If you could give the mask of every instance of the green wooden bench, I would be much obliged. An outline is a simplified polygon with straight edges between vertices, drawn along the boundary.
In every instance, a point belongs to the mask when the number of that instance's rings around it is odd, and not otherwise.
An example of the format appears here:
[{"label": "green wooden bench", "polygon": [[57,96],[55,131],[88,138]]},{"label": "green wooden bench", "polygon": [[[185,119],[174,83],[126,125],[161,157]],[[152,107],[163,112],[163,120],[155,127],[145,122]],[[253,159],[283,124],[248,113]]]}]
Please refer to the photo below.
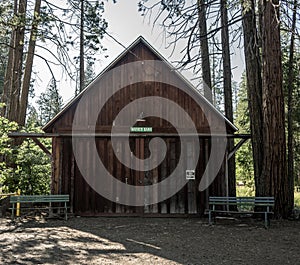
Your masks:
[{"label": "green wooden bench", "polygon": [[[214,222],[215,220],[216,213],[239,214],[264,214],[265,227],[267,228],[269,225],[269,215],[274,213],[272,211],[275,202],[274,197],[209,197],[209,224],[212,224],[212,215],[214,215]],[[237,207],[237,210],[230,210],[231,206]],[[259,211],[254,211],[255,207],[258,207]],[[242,208],[246,208],[246,210],[242,210]]]},{"label": "green wooden bench", "polygon": [[[16,196],[11,196],[10,199],[10,203],[12,204],[12,208],[10,208],[12,211],[12,218],[13,220],[15,216],[16,204],[20,202],[20,211],[22,208],[25,209],[49,209],[49,213],[54,209],[64,209],[65,219],[66,221],[67,219],[67,204],[69,201],[69,195],[20,195]],[[48,204],[42,207],[21,207],[25,203],[30,203],[31,205],[36,204]],[[59,206],[55,206],[53,207],[52,203],[60,204],[60,203],[64,205]]]}]

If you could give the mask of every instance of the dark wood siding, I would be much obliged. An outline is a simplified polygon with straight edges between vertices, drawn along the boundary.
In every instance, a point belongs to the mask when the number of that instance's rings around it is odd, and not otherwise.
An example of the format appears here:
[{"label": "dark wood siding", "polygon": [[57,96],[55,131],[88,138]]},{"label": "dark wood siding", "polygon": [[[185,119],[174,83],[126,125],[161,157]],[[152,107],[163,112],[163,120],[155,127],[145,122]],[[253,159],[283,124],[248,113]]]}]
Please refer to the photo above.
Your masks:
[{"label": "dark wood siding", "polygon": [[[61,175],[61,182],[55,186],[54,193],[65,193],[71,195],[74,212],[78,214],[85,215],[118,214],[203,214],[206,207],[207,201],[206,191],[199,192],[198,187],[200,180],[205,168],[209,152],[209,141],[205,139],[200,138],[200,156],[196,171],[196,180],[191,180],[177,193],[169,199],[157,204],[143,207],[136,207],[121,205],[110,201],[102,197],[89,186],[74,162],[72,147],[72,139],[66,137],[58,139],[63,147],[62,156],[54,170],[54,175]],[[97,138],[97,149],[100,157],[109,172],[116,178],[124,183],[132,185],[151,185],[159,182],[170,175],[176,166],[180,155],[185,156],[185,167],[189,168],[189,160],[193,159],[191,149],[195,144],[191,141],[187,141],[184,150],[180,150],[180,142],[178,137],[164,138],[168,150],[166,157],[159,166],[151,170],[145,172],[131,169],[122,164],[116,157],[112,148],[110,139],[106,138]],[[149,157],[149,142],[152,137],[133,137],[129,139],[133,154],[142,159]],[[91,154],[90,147],[94,142],[87,138],[81,138],[80,143],[82,154],[82,159],[86,159],[86,164],[90,166],[92,171],[95,159]],[[221,194],[225,189],[224,171],[223,167],[210,188],[210,194]],[[125,143],[120,139],[118,145],[118,149],[121,154]],[[117,193],[114,186],[110,186],[111,193]],[[136,196],[133,194],[128,194],[125,196]],[[98,172],[100,178],[102,172]],[[181,176],[185,179],[185,174]]]},{"label": "dark wood siding", "polygon": [[[95,133],[110,133],[115,119],[119,112],[131,102],[144,97],[155,96],[167,99],[179,105],[191,118],[196,128],[198,133],[221,132],[217,121],[225,121],[223,117],[194,90],[173,71],[167,67],[161,69],[160,73],[175,86],[160,82],[140,82],[125,86],[107,100],[100,113],[95,112],[95,107],[110,91],[112,84],[118,80],[130,80],[135,73],[133,69],[129,74],[119,73],[119,76],[100,77],[91,84],[85,92],[87,96],[84,102],[81,96],[77,97],[66,109],[45,128],[46,132],[71,134],[74,115],[80,99],[85,109],[79,113],[80,126],[77,127],[77,132],[85,132],[87,128],[94,126],[93,121],[96,115]],[[196,169],[196,179],[190,181],[178,192],[170,198],[157,204],[137,207],[122,205],[110,201],[93,190],[83,177],[76,163],[73,152],[71,136],[53,138],[52,150],[53,156],[52,193],[63,193],[70,194],[71,202],[71,209],[75,214],[84,215],[104,215],[108,214],[123,215],[192,214],[202,214],[206,208],[209,195],[225,195],[226,191],[225,170],[225,161],[213,183],[206,191],[199,192],[198,187],[210,155],[210,137],[199,138],[200,148],[200,154]],[[108,171],[121,182],[136,186],[152,185],[161,181],[169,176],[175,170],[181,154],[184,158],[184,168],[189,169],[191,161],[197,159],[193,157],[194,142],[190,139],[181,147],[180,138],[176,136],[177,131],[167,119],[172,117],[176,120],[183,131],[189,133],[192,128],[186,128],[185,124],[176,111],[170,111],[167,104],[153,105],[166,119],[155,117],[148,117],[142,124],[136,123],[136,126],[153,127],[152,133],[143,133],[143,137],[138,135],[130,135],[130,147],[133,154],[142,160],[150,156],[149,141],[153,138],[153,134],[162,135],[167,147],[167,155],[159,166],[148,171],[133,170],[120,162],[113,151],[110,137],[97,136],[95,140],[87,137],[82,137],[78,140],[80,145],[81,155],[88,166],[91,174],[97,174],[101,179],[101,172],[95,172],[96,157],[91,153],[91,146],[95,143],[100,158]],[[135,61],[150,60],[163,60],[144,43],[140,41],[110,67],[112,68]],[[124,152],[125,141],[120,137],[117,144],[117,149],[127,162],[131,163],[131,156]],[[106,188],[113,194],[118,194],[123,191],[116,190],[114,186],[109,184]],[[226,121],[226,128],[228,133],[234,133],[234,127]],[[121,128],[126,125],[126,121],[117,125]],[[209,127],[209,121],[215,121],[213,127]],[[126,197],[134,197],[136,194],[126,194]],[[143,162],[136,167],[144,167]],[[157,190],[155,196],[162,191]],[[154,150],[160,150],[157,145]],[[180,177],[185,178],[184,172]]]},{"label": "dark wood siding", "polygon": [[[182,79],[178,77],[176,73],[167,68],[162,68],[160,74],[168,77],[167,79],[177,84],[178,88],[171,85],[158,82],[148,82],[136,83],[123,88],[112,96],[107,102],[99,115],[97,132],[110,132],[110,127],[114,119],[121,109],[129,103],[136,99],[148,96],[157,96],[169,99],[175,102],[188,112],[199,132],[209,132],[207,121],[206,119],[222,119],[220,115],[217,115],[212,107],[208,105],[206,101],[200,97],[198,92],[188,88],[186,83]],[[80,119],[82,122],[83,131],[87,125],[93,125],[91,121],[92,113],[95,111],[92,107],[98,105],[102,98],[110,91],[112,83],[121,78],[122,80],[131,79],[131,76],[121,74],[121,76],[111,76],[102,80],[101,78],[93,84],[87,92],[89,94],[86,101],[80,104],[85,104],[85,111],[81,113]],[[80,96],[65,113],[53,124],[46,129],[50,132],[71,132],[75,112]],[[157,56],[149,51],[149,49],[143,45],[139,44],[132,51],[138,55],[138,59],[129,52],[120,60],[112,67],[117,67],[123,64],[139,60],[158,60]],[[163,128],[167,126],[164,121],[161,121],[157,124],[151,125],[166,132]],[[167,106],[156,106],[161,108],[161,111],[168,113]],[[196,98],[201,101],[201,109],[194,98]],[[190,95],[185,94],[184,89],[190,92]],[[234,131],[229,126],[228,130]],[[176,116],[176,112],[171,114]],[[132,77],[135,74],[133,70]]]}]

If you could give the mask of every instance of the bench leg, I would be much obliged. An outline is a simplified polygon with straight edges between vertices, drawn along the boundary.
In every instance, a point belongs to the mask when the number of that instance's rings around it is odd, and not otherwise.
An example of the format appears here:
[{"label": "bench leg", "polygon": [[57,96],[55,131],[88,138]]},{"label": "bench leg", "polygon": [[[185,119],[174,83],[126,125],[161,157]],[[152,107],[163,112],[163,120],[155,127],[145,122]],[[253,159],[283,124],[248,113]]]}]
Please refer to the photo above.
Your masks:
[{"label": "bench leg", "polygon": [[65,219],[67,222],[67,206],[65,201]]},{"label": "bench leg", "polygon": [[15,204],[13,202],[12,209],[12,220],[14,220],[14,214],[15,208]]},{"label": "bench leg", "polygon": [[209,225],[213,224],[212,223],[212,221],[211,210],[209,210]]},{"label": "bench leg", "polygon": [[49,202],[49,218],[53,217],[52,216],[52,204],[53,203]]},{"label": "bench leg", "polygon": [[268,228],[269,227],[268,220],[268,213],[267,212],[263,213],[265,214],[265,228]]}]

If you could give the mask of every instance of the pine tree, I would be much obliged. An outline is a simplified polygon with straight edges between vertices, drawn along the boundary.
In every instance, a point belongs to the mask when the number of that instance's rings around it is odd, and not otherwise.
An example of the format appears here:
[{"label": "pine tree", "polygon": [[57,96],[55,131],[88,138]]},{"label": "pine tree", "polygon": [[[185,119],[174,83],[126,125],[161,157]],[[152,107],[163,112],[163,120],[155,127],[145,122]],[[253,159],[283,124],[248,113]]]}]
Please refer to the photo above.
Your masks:
[{"label": "pine tree", "polygon": [[45,93],[42,93],[37,101],[38,106],[39,105],[38,109],[39,115],[39,119],[41,124],[44,125],[48,122],[61,110],[63,103],[62,97],[60,96],[58,91],[57,88],[56,83],[54,79],[52,79],[49,83]]},{"label": "pine tree", "polygon": [[[7,62],[5,65],[5,71],[3,91],[0,100],[6,104],[2,109],[1,114],[10,120],[14,120],[22,127],[25,123],[26,113],[28,105],[28,95],[30,86],[33,63],[37,52],[35,48],[39,47],[39,52],[38,57],[44,60],[54,78],[53,72],[50,66],[58,64],[62,66],[64,73],[74,80],[75,72],[79,71],[76,65],[77,58],[92,58],[96,52],[103,49],[100,41],[107,27],[107,22],[103,19],[104,3],[99,1],[84,1],[84,14],[80,8],[80,2],[83,3],[83,0],[73,0],[63,1],[62,5],[57,5],[51,1],[44,1],[38,0],[30,1],[24,0],[6,1],[0,2],[0,16],[7,3],[11,3],[7,8],[8,12],[2,17],[0,17],[0,38],[2,28],[9,36],[5,47],[8,49]],[[74,59],[70,55],[70,49],[75,49],[79,48],[78,39],[79,32],[78,19],[82,15],[84,23],[82,30],[84,34],[84,38],[80,45],[82,53]],[[57,52],[50,50],[48,44],[57,45]],[[51,56],[46,58],[43,57],[45,53]]]}]

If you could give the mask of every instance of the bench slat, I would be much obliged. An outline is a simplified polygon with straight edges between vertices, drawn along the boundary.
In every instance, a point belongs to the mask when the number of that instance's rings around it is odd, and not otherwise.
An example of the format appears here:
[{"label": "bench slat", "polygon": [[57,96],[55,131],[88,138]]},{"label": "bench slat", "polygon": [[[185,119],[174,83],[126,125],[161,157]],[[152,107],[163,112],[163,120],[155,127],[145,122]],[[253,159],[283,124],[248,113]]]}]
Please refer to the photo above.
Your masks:
[{"label": "bench slat", "polygon": [[69,202],[69,195],[21,195],[17,196],[11,196],[10,199],[10,203],[31,203],[38,202],[42,203],[45,202]]},{"label": "bench slat", "polygon": [[[14,219],[14,215],[15,205],[18,203],[22,203],[20,204],[27,203],[49,203],[49,206],[44,208],[40,208],[40,209],[44,209],[48,208],[49,210],[54,209],[65,209],[65,220],[67,220],[67,211],[68,207],[67,206],[67,202],[69,202],[69,195],[63,195],[65,194],[61,195],[25,195],[11,196],[10,198],[10,202],[12,205],[12,219]],[[64,206],[58,207],[52,207],[51,203],[64,203]],[[32,208],[28,207],[21,207],[24,209],[37,209],[36,207]]]},{"label": "bench slat", "polygon": [[[213,197],[209,197],[209,221],[210,225],[212,223],[211,216],[212,218],[212,213],[224,213],[251,214],[249,213],[258,214],[256,213],[264,214],[265,218],[265,225],[267,228],[268,224],[268,215],[273,213],[274,212],[270,211],[270,207],[274,207],[275,203],[275,201],[274,197],[223,197],[211,196]],[[234,211],[218,209],[214,208],[217,206],[236,206],[240,207],[245,206],[254,206],[265,207],[265,211],[258,211],[258,212],[246,210],[247,211]]]},{"label": "bench slat", "polygon": [[209,197],[209,204],[212,205],[255,205],[253,204],[260,206],[273,206],[275,202],[274,199],[274,197]]}]

